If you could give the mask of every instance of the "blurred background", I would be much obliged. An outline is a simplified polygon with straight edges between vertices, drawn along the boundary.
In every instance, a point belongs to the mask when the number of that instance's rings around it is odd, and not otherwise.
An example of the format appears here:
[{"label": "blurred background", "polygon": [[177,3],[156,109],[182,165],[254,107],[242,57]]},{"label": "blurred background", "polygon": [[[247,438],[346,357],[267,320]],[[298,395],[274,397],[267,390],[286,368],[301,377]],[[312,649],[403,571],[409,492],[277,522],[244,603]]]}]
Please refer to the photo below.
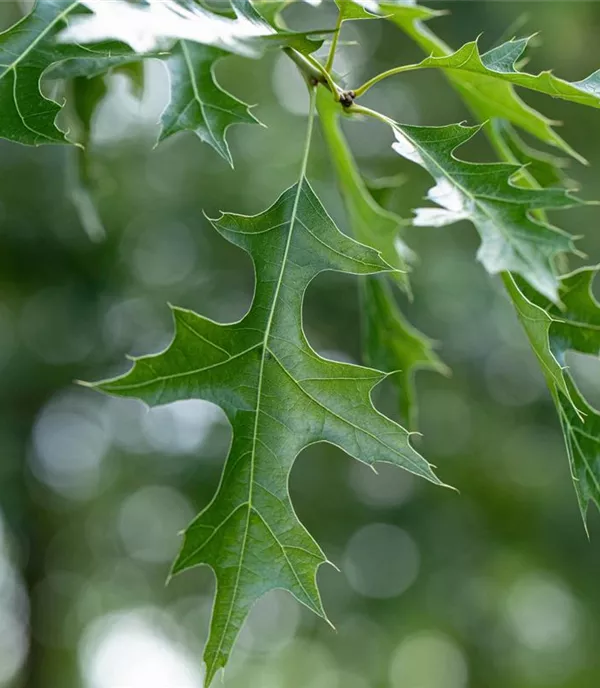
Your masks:
[{"label": "blurred background", "polygon": [[[235,171],[191,134],[181,135],[152,150],[168,88],[163,65],[148,63],[143,94],[122,72],[106,80],[107,92],[93,119],[86,171],[104,230],[86,208],[72,182],[77,153],[64,147],[27,148],[0,142],[0,687],[5,688],[202,688],[201,651],[207,632],[214,582],[210,569],[200,568],[165,582],[181,529],[207,504],[215,490],[231,436],[222,411],[198,400],[145,411],[136,401],[110,399],[72,384],[74,379],[99,379],[127,370],[126,356],[160,351],[172,338],[168,301],[221,321],[239,319],[249,306],[253,285],[250,258],[218,237],[203,218],[224,211],[260,213],[296,178],[306,122],[307,99],[303,83],[286,57],[271,55],[258,62],[229,58],[217,65],[219,82],[250,104],[267,128],[240,126],[229,131]],[[464,223],[451,228],[410,230],[406,240],[422,257],[413,274],[415,302],[402,305],[413,322],[436,341],[454,376],[417,375],[423,437],[418,447],[460,493],[442,490],[385,465],[378,476],[332,447],[314,446],[300,454],[291,477],[292,498],[300,518],[342,572],[322,567],[318,581],[336,633],[284,593],[272,593],[255,607],[241,635],[224,681],[231,688],[590,688],[600,686],[600,518],[591,510],[588,541],[579,515],[557,418],[534,357],[497,280],[490,279],[473,257],[479,242],[473,227]],[[600,2],[435,2],[453,13],[431,24],[454,48],[482,33],[487,49],[503,38],[541,32],[528,69],[554,68],[559,76],[578,80],[600,67]],[[326,274],[312,283],[305,304],[306,331],[313,346],[324,355],[360,362],[356,277]],[[397,76],[370,91],[367,103],[405,123],[440,124],[472,119],[439,73],[425,72]],[[368,179],[404,175],[403,185],[383,197],[386,206],[408,218],[431,183],[426,173],[392,153],[390,132],[373,121],[346,125],[352,147]],[[421,58],[418,50],[393,26],[378,21],[348,23],[336,67],[351,87],[385,68]],[[581,182],[583,197],[600,198],[599,112],[527,93],[523,98],[565,124],[560,133],[593,164],[589,169],[573,163],[568,173]],[[315,136],[308,176],[343,230],[344,213],[320,135]],[[599,208],[579,208],[552,219],[578,236],[592,263],[600,261]],[[293,6],[285,16],[293,28],[333,26],[335,15],[331,0],[318,10]],[[590,400],[600,403],[600,365],[583,357],[570,361]],[[0,21],[5,29],[21,15],[22,4],[1,2]],[[463,152],[472,159],[493,159],[482,135]],[[377,392],[377,407],[397,418],[392,389]]]}]

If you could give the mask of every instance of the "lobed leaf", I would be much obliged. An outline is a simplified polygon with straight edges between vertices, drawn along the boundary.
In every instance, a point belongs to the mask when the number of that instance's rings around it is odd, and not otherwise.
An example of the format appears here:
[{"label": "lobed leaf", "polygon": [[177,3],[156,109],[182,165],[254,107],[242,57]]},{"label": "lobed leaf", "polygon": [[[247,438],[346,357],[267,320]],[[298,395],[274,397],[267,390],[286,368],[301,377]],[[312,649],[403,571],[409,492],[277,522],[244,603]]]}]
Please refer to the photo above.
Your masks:
[{"label": "lobed leaf", "polygon": [[[56,44],[56,36],[65,25],[67,20],[77,13],[79,0],[39,0],[29,15],[0,35],[0,136],[23,144],[34,145],[66,142],[65,133],[57,129],[55,121],[62,105],[45,97],[40,90],[40,80],[51,65],[70,64],[69,76],[91,75],[137,59],[129,51],[113,45],[106,45],[93,50],[76,45],[62,46]],[[60,76],[58,68],[54,76]]]},{"label": "lobed leaf", "polygon": [[[506,82],[561,99],[600,109],[600,69],[581,81],[569,82],[557,77],[549,70],[533,75],[518,70],[516,64],[523,56],[531,38],[512,39],[482,54],[477,40],[467,43],[450,55],[428,57],[416,66],[420,68],[438,68],[463,75],[465,79],[470,75],[477,77],[476,85],[491,82]],[[496,117],[504,114],[496,108]]]},{"label": "lobed leaf", "polygon": [[585,267],[561,278],[559,294],[562,304],[560,308],[524,284],[507,276],[505,282],[536,356],[540,362],[558,411],[564,436],[579,504],[584,520],[588,505],[591,500],[600,508],[600,413],[588,403],[578,389],[568,369],[566,355],[570,350],[598,358],[600,354],[600,305],[592,293],[592,284],[598,272],[598,267]]},{"label": "lobed leaf", "polygon": [[86,44],[114,40],[128,44],[135,52],[142,53],[171,48],[174,43],[180,40],[193,42],[218,48],[247,57],[256,58],[262,56],[268,47],[288,45],[310,52],[319,47],[304,34],[282,31],[278,31],[259,14],[249,0],[232,0],[232,6],[236,15],[235,19],[213,13],[194,3],[185,3],[174,0],[148,0],[143,4],[133,4],[125,0],[79,0],[91,13],[76,17],[60,35],[59,40],[65,43]]},{"label": "lobed leaf", "polygon": [[[443,69],[449,80],[475,115],[483,122],[497,117],[504,119],[548,144],[559,148],[580,161],[586,162],[553,128],[556,123],[522,101],[514,88],[516,84],[528,87],[536,86],[535,90],[551,90],[555,82],[563,82],[546,72],[536,77],[515,71],[509,72],[509,65],[514,69],[513,49],[526,47],[523,43],[510,42],[505,45],[505,53],[490,51],[480,71],[460,68],[460,60],[456,60],[454,68]],[[421,15],[417,12],[413,3],[380,1],[379,13],[394,23],[416,42],[430,57],[424,62],[439,59],[438,67],[455,55],[448,45],[433,33],[423,22],[442,14],[420,6]],[[575,84],[562,83],[558,93],[550,93],[555,96],[563,94],[571,99],[580,98],[586,103],[597,107],[600,100],[600,73],[596,73],[586,79]],[[470,43],[462,56],[475,64],[479,55],[476,43]]]},{"label": "lobed leaf", "polygon": [[247,105],[230,94],[219,86],[214,75],[215,62],[228,54],[219,49],[186,41],[179,41],[172,53],[165,61],[170,80],[171,98],[161,118],[163,128],[160,137],[161,141],[177,133],[188,130],[193,132],[203,141],[211,146],[232,165],[232,158],[226,139],[227,130],[232,125],[238,123],[257,123],[258,121],[250,112]]},{"label": "lobed leaf", "polygon": [[444,226],[462,220],[470,220],[479,231],[482,241],[477,257],[491,274],[511,271],[520,275],[537,290],[553,301],[558,301],[558,281],[555,275],[553,262],[559,254],[574,250],[571,236],[544,221],[533,217],[531,212],[541,209],[554,209],[570,207],[580,202],[564,189],[534,189],[515,185],[511,180],[521,169],[519,165],[504,163],[470,163],[457,158],[453,152],[469,140],[481,128],[452,125],[440,127],[422,127],[393,124],[396,140],[393,147],[396,152],[426,169],[436,179],[436,185],[428,193],[428,198],[440,207],[418,209],[413,223],[418,226]]},{"label": "lobed leaf", "polygon": [[240,322],[222,325],[186,310],[172,309],[177,329],[172,344],[160,355],[138,358],[127,375],[95,385],[109,394],[138,398],[153,406],[184,399],[205,399],[221,406],[233,427],[233,439],[217,494],[186,531],[183,547],[174,565],[173,574],[204,563],[212,567],[218,580],[209,638],[204,653],[207,669],[207,686],[225,663],[243,622],[255,601],[269,590],[282,587],[317,614],[325,618],[315,579],[318,568],[327,558],[296,517],[290,500],[287,483],[294,459],[303,448],[316,442],[330,442],[365,463],[390,462],[440,485],[429,464],[410,445],[408,432],[373,408],[370,392],[386,375],[375,370],[323,359],[312,350],[302,330],[302,301],[309,282],[324,269],[366,275],[387,272],[390,268],[379,253],[340,233],[303,177],[299,183],[286,191],[268,211],[254,217],[226,214],[212,224],[226,239],[250,253],[256,270],[255,296],[249,312]]}]

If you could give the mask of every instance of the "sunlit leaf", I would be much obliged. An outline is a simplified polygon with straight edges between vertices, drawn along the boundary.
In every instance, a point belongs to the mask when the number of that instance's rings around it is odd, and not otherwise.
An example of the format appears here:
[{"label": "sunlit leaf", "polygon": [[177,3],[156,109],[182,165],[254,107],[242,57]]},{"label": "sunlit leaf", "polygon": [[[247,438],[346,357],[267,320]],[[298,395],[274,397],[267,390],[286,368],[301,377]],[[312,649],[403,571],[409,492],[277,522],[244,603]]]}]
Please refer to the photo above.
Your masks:
[{"label": "sunlit leaf", "polygon": [[137,52],[143,53],[170,46],[173,40],[188,40],[242,54],[255,56],[257,51],[253,44],[258,39],[271,35],[275,32],[270,26],[238,16],[234,19],[215,14],[198,6],[184,5],[174,0],[150,0],[143,4],[136,4],[121,0],[81,0],[82,4],[90,10],[91,14],[78,17],[61,33],[59,40],[65,43],[96,43],[108,40],[116,40],[127,44]]},{"label": "sunlit leaf", "polygon": [[512,184],[510,179],[520,170],[520,166],[506,163],[473,163],[460,160],[453,151],[470,139],[481,128],[456,125],[440,127],[420,127],[395,124],[394,128],[396,139],[394,150],[402,156],[426,169],[435,178],[436,184],[428,193],[428,197],[438,207],[417,209],[414,225],[442,227],[464,219],[473,222],[480,234],[482,241],[477,257],[491,274],[511,271],[520,275],[537,290],[553,301],[558,299],[558,282],[554,272],[553,262],[557,255],[574,250],[572,240],[566,233],[531,215],[536,209],[555,209],[573,206],[579,202],[564,189],[530,189]]},{"label": "sunlit leaf", "polygon": [[312,46],[304,34],[278,31],[257,12],[248,0],[233,0],[232,4],[236,15],[234,19],[211,12],[196,4],[179,2],[175,0],[148,0],[143,4],[134,4],[124,0],[78,0],[90,10],[89,14],[75,17],[57,39],[64,43],[87,44],[113,40],[125,43],[138,53],[143,53],[171,48],[174,42],[181,40],[203,44],[248,57],[259,58],[270,45],[290,45],[305,49],[308,41],[308,50],[314,50],[318,45]]},{"label": "sunlit leaf", "polygon": [[428,463],[410,445],[408,432],[373,408],[370,390],[386,376],[375,370],[323,359],[312,350],[302,330],[303,293],[311,280],[324,269],[364,275],[385,272],[390,268],[377,251],[362,245],[339,232],[304,178],[299,183],[286,191],[270,209],[254,217],[226,214],[213,224],[223,237],[250,253],[255,265],[256,285],[254,301],[247,315],[237,323],[222,325],[185,310],[173,309],[177,332],[171,345],[162,354],[136,359],[130,373],[97,386],[110,394],[140,398],[152,407],[183,399],[205,399],[221,406],[233,427],[233,441],[216,496],[186,531],[183,547],[173,569],[174,573],[205,563],[216,573],[217,589],[210,634],[204,656],[207,667],[207,685],[226,662],[243,622],[256,600],[271,589],[285,588],[316,614],[325,617],[315,579],[318,568],[327,558],[296,517],[288,493],[288,477],[295,458],[303,448],[316,442],[330,442],[365,463],[390,462],[439,484]]},{"label": "sunlit leaf", "polygon": [[335,0],[340,12],[341,17],[341,21],[363,19],[372,19],[376,18],[375,12],[379,9],[376,0]]}]

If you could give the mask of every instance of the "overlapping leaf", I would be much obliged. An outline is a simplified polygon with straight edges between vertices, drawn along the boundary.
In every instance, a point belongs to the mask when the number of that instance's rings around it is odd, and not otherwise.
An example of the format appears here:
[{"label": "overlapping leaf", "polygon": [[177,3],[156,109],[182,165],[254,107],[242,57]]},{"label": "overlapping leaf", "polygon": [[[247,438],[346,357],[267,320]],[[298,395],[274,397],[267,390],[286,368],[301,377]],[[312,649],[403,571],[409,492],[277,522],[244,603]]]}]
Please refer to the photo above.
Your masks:
[{"label": "overlapping leaf", "polygon": [[[524,43],[510,42],[486,55],[487,66],[483,64],[482,71],[459,69],[460,62],[457,58],[455,68],[444,70],[449,80],[468,106],[482,122],[494,118],[503,118],[550,145],[557,147],[580,160],[584,159],[552,128],[556,123],[526,104],[515,91],[514,85],[522,81],[519,85],[549,92],[554,88],[555,82],[561,82],[560,92],[549,94],[560,97],[562,93],[572,98],[580,97],[582,102],[597,107],[600,100],[600,73],[596,73],[581,82],[569,84],[545,72],[537,77],[517,72],[511,73],[516,56],[512,51],[518,47],[524,49]],[[441,14],[420,6],[418,10],[413,3],[380,1],[379,13],[397,25],[419,45],[433,60],[440,59],[439,67],[453,56],[453,51],[422,22]],[[468,58],[476,47],[472,42],[463,57]],[[473,54],[472,60],[478,60]]]},{"label": "overlapping leaf", "polygon": [[[190,129],[230,161],[225,135],[227,128],[235,122],[255,122],[245,105],[219,87],[213,75],[214,62],[225,54],[221,48],[258,58],[269,47],[293,46],[305,52],[317,49],[323,41],[313,39],[307,34],[275,30],[261,17],[247,0],[235,0],[238,20],[215,15],[196,6],[187,8],[175,2],[154,2],[149,5],[135,5],[119,0],[96,3],[92,0],[38,0],[28,16],[0,35],[0,137],[31,145],[66,142],[65,134],[54,124],[62,105],[42,95],[39,83],[45,74],[55,79],[69,79],[80,76],[92,77],[104,74],[110,70],[144,58],[162,56],[144,49],[159,46],[160,41],[148,37],[152,27],[162,27],[169,36],[170,22],[161,23],[153,14],[150,29],[145,21],[132,21],[147,12],[169,12],[176,18],[177,40],[191,33],[192,41],[171,40],[164,57],[172,56],[168,63],[173,85],[171,102],[164,115],[163,138],[179,130]],[[98,16],[105,31],[85,29]],[[91,6],[98,14],[90,14],[83,5]],[[119,21],[119,12],[125,12],[127,21]],[[82,45],[78,38],[96,45]],[[179,32],[182,25],[189,28]]]},{"label": "overlapping leaf", "polygon": [[534,351],[540,361],[559,413],[580,507],[584,518],[589,501],[593,501],[600,509],[600,413],[587,402],[576,386],[568,370],[566,356],[568,351],[574,351],[597,358],[600,354],[600,306],[592,294],[592,283],[598,272],[598,267],[577,270],[561,279],[559,295],[562,303],[561,309],[544,298],[526,285],[507,277],[506,281],[509,292]]},{"label": "overlapping leaf", "polygon": [[210,564],[217,576],[217,593],[205,656],[208,683],[225,664],[237,634],[254,601],[273,588],[285,588],[317,614],[324,615],[314,577],[326,557],[295,516],[288,493],[288,476],[296,455],[306,446],[321,440],[337,445],[354,457],[367,463],[390,462],[437,483],[429,464],[410,446],[408,432],[375,410],[370,400],[371,389],[386,376],[376,370],[325,360],[312,351],[303,334],[301,319],[303,295],[308,283],[323,269],[362,274],[382,273],[390,268],[377,252],[341,234],[326,213],[305,179],[284,193],[270,209],[255,217],[224,214],[213,226],[227,239],[250,253],[257,273],[255,296],[250,312],[238,323],[221,325],[188,311],[173,309],[177,334],[165,353],[138,359],[126,376],[97,385],[110,394],[140,398],[152,406],[184,399],[206,399],[222,407],[233,427],[233,441],[216,496],[186,531],[184,545],[174,567],[175,573],[200,564]]},{"label": "overlapping leaf", "polygon": [[171,84],[171,99],[162,117],[161,141],[184,130],[192,131],[203,141],[210,145],[231,164],[232,160],[226,138],[226,132],[231,125],[238,123],[257,123],[256,119],[250,112],[247,105],[236,98],[220,87],[216,81],[214,74],[214,64],[226,54],[223,50],[186,41],[180,41],[166,62]]},{"label": "overlapping leaf", "polygon": [[101,49],[90,49],[77,46],[60,46],[56,44],[57,33],[65,26],[65,22],[78,10],[78,0],[39,0],[30,14],[17,24],[0,35],[0,137],[30,145],[65,142],[65,135],[55,127],[55,120],[61,105],[44,97],[40,90],[40,80],[45,71],[57,62],[73,58],[79,66],[79,70],[71,69],[70,76],[103,71],[131,60],[130,50],[120,51],[118,46],[111,45]]},{"label": "overlapping leaf", "polygon": [[[583,398],[565,367],[565,352],[570,349],[598,356],[597,328],[600,311],[591,293],[591,282],[596,270],[585,269],[561,281],[559,296],[568,309],[564,313],[542,295],[508,274],[503,276],[507,290],[540,364],[558,410],[580,507],[584,518],[588,503],[592,500],[600,509],[600,414]],[[503,159],[528,164],[518,177],[520,183],[529,188],[543,187],[561,181],[561,165],[551,158],[532,155],[508,126],[507,121],[517,125],[544,141],[557,145],[569,153],[573,150],[550,129],[551,121],[524,105],[515,94],[511,83],[487,80],[489,91],[481,81],[471,79],[475,75],[447,69],[446,74],[467,105],[483,120],[492,120],[487,134]],[[426,51],[435,57],[448,57],[453,53],[446,44],[407,13],[387,5],[386,10],[394,21]],[[589,86],[598,76],[597,71],[587,82]],[[543,213],[537,212],[538,217],[543,218]]]},{"label": "overlapping leaf", "polygon": [[521,168],[517,165],[502,163],[471,163],[458,159],[454,154],[455,149],[470,139],[480,128],[455,125],[440,127],[420,127],[394,124],[396,139],[394,148],[399,154],[426,169],[436,179],[436,186],[428,192],[428,198],[440,207],[417,209],[414,223],[419,226],[444,226],[464,219],[472,221],[480,233],[482,241],[477,257],[491,274],[511,271],[520,275],[537,290],[553,301],[558,299],[558,282],[554,272],[553,262],[557,255],[574,250],[572,240],[567,234],[543,221],[532,217],[532,210],[564,208],[577,204],[578,200],[562,189],[530,189],[512,184],[510,180]]},{"label": "overlapping leaf", "polygon": [[505,120],[499,119],[492,119],[489,124],[496,146],[506,159],[522,165],[523,169],[519,176],[532,178],[538,186],[545,187],[563,186],[571,189],[577,185],[568,176],[566,172],[569,163],[568,159],[537,150],[523,141],[511,124]]},{"label": "overlapping leaf", "polygon": [[[400,310],[385,277],[368,277],[361,284],[361,313],[363,325],[363,346],[367,363],[386,371],[396,371],[393,377],[399,396],[401,417],[414,429],[417,422],[417,407],[415,395],[414,375],[417,370],[424,369],[446,372],[446,368],[435,354],[431,341],[407,322]],[[336,172],[352,231],[358,240],[379,250],[388,262],[398,268],[405,269],[411,254],[399,236],[399,230],[404,221],[377,204],[365,186],[339,125],[340,104],[334,102],[329,92],[321,88],[318,99],[318,109],[322,128]],[[398,272],[397,282],[404,290],[409,291],[407,274]]]},{"label": "overlapping leaf", "polygon": [[[468,42],[453,54],[442,56],[430,56],[418,64],[416,68],[440,68],[453,73],[460,73],[465,78],[469,75],[478,77],[477,84],[492,82],[506,82],[561,99],[600,109],[600,69],[579,82],[569,82],[555,76],[550,70],[534,75],[518,70],[516,64],[523,56],[531,38],[523,38],[509,41],[482,54],[477,41]],[[496,108],[496,116],[501,116],[501,112]],[[479,78],[486,79],[484,83]]]},{"label": "overlapping leaf", "polygon": [[278,31],[259,14],[248,0],[231,0],[236,15],[235,19],[210,12],[197,4],[180,0],[148,0],[142,4],[131,3],[126,0],[78,0],[89,9],[91,13],[75,17],[60,35],[59,40],[65,43],[87,44],[113,40],[127,44],[138,53],[170,49],[175,42],[182,40],[210,46],[251,58],[260,57],[269,46],[291,45],[301,50],[309,52],[317,48],[305,34]]}]

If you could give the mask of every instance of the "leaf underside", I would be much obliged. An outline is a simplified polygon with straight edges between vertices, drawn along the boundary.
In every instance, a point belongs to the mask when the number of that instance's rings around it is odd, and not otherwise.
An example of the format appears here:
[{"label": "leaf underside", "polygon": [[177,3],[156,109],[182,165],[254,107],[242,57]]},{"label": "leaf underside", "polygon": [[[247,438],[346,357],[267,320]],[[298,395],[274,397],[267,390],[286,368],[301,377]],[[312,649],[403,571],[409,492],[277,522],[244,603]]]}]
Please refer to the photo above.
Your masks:
[{"label": "leaf underside", "polygon": [[409,445],[409,433],[373,408],[370,396],[372,388],[386,376],[375,370],[323,359],[312,350],[303,333],[301,319],[303,294],[310,281],[323,269],[366,275],[390,270],[378,252],[350,239],[337,230],[305,179],[284,193],[270,209],[255,217],[226,214],[213,223],[219,234],[251,254],[256,272],[256,292],[250,311],[239,323],[222,325],[185,310],[173,309],[177,332],[172,344],[163,354],[137,359],[130,373],[96,386],[109,394],[139,398],[152,406],[184,399],[205,399],[221,406],[233,427],[233,440],[217,493],[211,503],[186,530],[183,547],[172,572],[207,563],[216,572],[217,588],[210,633],[204,656],[207,668],[207,684],[226,662],[235,639],[253,603],[270,589],[284,588],[318,615],[325,617],[315,580],[318,567],[326,561],[324,554],[298,520],[291,505],[287,482],[294,459],[305,446],[322,441],[334,444],[361,461],[371,464],[380,461],[392,463],[439,484],[428,463]]},{"label": "leaf underside", "polygon": [[[583,398],[566,366],[565,352],[572,350],[598,358],[600,351],[600,309],[591,292],[591,284],[598,268],[586,268],[560,279],[557,291],[546,292],[537,285],[510,274],[503,275],[505,286],[540,364],[559,415],[578,499],[584,522],[589,502],[594,502],[600,509],[600,414]],[[493,120],[487,132],[502,157],[510,161],[529,164],[515,178],[515,182],[533,190],[563,182],[563,163],[531,151],[509,127],[509,123],[518,126],[543,141],[552,144],[582,160],[551,128],[552,122],[522,102],[514,91],[513,83],[528,86],[557,97],[565,97],[598,108],[600,72],[572,85],[557,79],[548,73],[537,76],[521,75],[515,69],[516,51],[525,49],[526,41],[512,41],[481,57],[475,43],[462,53],[475,70],[444,69],[448,79],[474,113],[482,120]],[[403,30],[434,59],[456,61],[456,53],[414,17],[410,8],[396,7],[389,3],[380,3],[380,10]],[[475,72],[486,71],[495,64],[499,73],[503,70],[506,76]],[[554,207],[541,204],[535,213],[541,222],[545,219],[539,208]],[[556,254],[557,259],[564,259],[564,254]]]},{"label": "leaf underside", "polygon": [[481,128],[452,125],[440,127],[423,127],[395,125],[396,142],[393,147],[402,156],[426,169],[436,180],[436,186],[428,191],[428,198],[440,207],[417,209],[414,224],[420,226],[444,226],[465,219],[473,222],[483,240],[477,256],[489,273],[494,274],[510,271],[520,275],[537,290],[553,301],[558,300],[558,280],[554,273],[554,259],[560,254],[574,250],[571,236],[543,221],[533,217],[532,212],[541,209],[557,209],[570,207],[580,202],[564,189],[534,189],[515,185],[511,180],[521,170],[520,166],[508,163],[472,163],[455,157],[454,150],[468,141]]},{"label": "leaf underside", "polygon": [[232,158],[226,139],[226,132],[231,125],[239,123],[257,123],[257,119],[250,113],[248,106],[220,87],[216,81],[214,74],[215,63],[228,54],[224,51],[212,47],[181,40],[165,63],[169,74],[171,90],[171,99],[162,116],[162,124],[161,141],[183,131],[192,131],[203,141],[209,144],[226,160],[232,165]]},{"label": "leaf underside", "polygon": [[592,292],[592,285],[598,271],[597,267],[580,269],[562,278],[559,291],[561,308],[557,307],[520,280],[506,279],[508,290],[533,349],[539,359],[560,418],[579,504],[584,520],[589,502],[594,502],[600,509],[600,413],[587,402],[577,387],[568,367],[567,352],[573,351],[596,358],[600,355],[600,307]]}]

